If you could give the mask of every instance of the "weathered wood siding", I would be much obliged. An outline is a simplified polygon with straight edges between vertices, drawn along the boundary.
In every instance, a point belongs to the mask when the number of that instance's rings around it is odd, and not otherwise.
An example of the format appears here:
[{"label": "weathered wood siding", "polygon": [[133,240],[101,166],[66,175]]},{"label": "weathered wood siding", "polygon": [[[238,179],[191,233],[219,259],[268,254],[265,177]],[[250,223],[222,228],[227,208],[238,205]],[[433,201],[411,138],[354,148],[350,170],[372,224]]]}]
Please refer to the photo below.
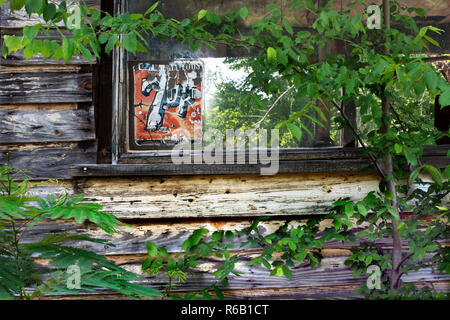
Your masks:
[{"label": "weathered wood siding", "polygon": [[[70,178],[67,168],[74,163],[95,163],[97,158],[95,124],[92,93],[93,69],[84,58],[75,57],[68,66],[61,60],[51,60],[36,56],[27,61],[21,52],[16,52],[0,60],[0,164],[6,164],[6,152],[11,152],[13,164],[19,167],[28,169],[31,177],[35,179],[54,178]],[[0,8],[0,34],[18,35],[24,25],[39,22],[35,16],[29,17],[24,10],[10,14],[7,6]],[[87,1],[92,5],[99,6],[99,1]]]},{"label": "weathered wood siding", "polygon": [[[196,229],[206,226],[210,231],[239,229],[249,225],[254,217],[271,216],[273,220],[261,224],[261,232],[268,233],[275,230],[287,217],[300,223],[310,216],[326,213],[331,203],[340,197],[349,196],[357,200],[369,191],[377,189],[378,179],[374,172],[362,173],[329,172],[315,173],[290,173],[266,176],[252,174],[230,175],[195,175],[167,176],[161,171],[159,176],[127,176],[126,170],[115,173],[116,177],[93,177],[90,170],[85,177],[72,178],[68,169],[75,164],[97,164],[97,132],[106,130],[110,126],[95,118],[101,111],[94,110],[93,91],[93,69],[86,60],[76,56],[67,66],[61,62],[34,57],[27,62],[20,51],[1,60],[0,67],[0,166],[6,162],[6,152],[11,152],[12,163],[17,167],[28,169],[32,179],[66,178],[65,184],[41,186],[33,190],[33,194],[40,196],[55,192],[85,193],[86,200],[103,204],[105,209],[131,225],[110,237],[91,224],[78,225],[72,222],[60,221],[35,225],[24,236],[25,241],[37,240],[47,235],[65,232],[80,233],[88,232],[97,237],[110,238],[115,247],[81,243],[75,245],[103,254],[128,269],[140,273],[140,264],[145,257],[146,241],[153,241],[159,246],[165,246],[172,255],[181,251],[181,243]],[[232,278],[225,292],[227,298],[346,298],[355,297],[353,292],[365,277],[353,278],[352,273],[343,263],[349,252],[350,244],[331,242],[325,245],[323,262],[313,270],[302,264],[293,269],[293,280],[269,276],[266,269],[244,265],[257,252],[257,248],[235,250],[243,258],[238,267],[244,276]],[[217,258],[211,257],[190,274],[187,282],[180,290],[191,291],[203,288],[213,280],[211,272],[220,262]],[[0,11],[0,30],[2,34],[18,34],[20,28],[29,23],[38,22],[36,17],[28,18],[24,12],[11,15],[2,7]],[[439,290],[449,291],[450,277],[437,274],[428,268],[409,275],[403,279],[420,283],[433,282]],[[167,280],[162,275],[144,279],[145,283],[163,291]],[[84,298],[122,298],[108,291],[101,291],[97,294],[87,293]],[[391,246],[390,239],[380,241],[388,251]],[[89,5],[100,7],[100,0],[90,0]],[[103,90],[107,90],[109,84],[101,83]],[[334,155],[324,155],[323,159],[331,159]],[[298,170],[308,171],[306,167],[299,166]],[[83,174],[72,170],[77,175]]]}]

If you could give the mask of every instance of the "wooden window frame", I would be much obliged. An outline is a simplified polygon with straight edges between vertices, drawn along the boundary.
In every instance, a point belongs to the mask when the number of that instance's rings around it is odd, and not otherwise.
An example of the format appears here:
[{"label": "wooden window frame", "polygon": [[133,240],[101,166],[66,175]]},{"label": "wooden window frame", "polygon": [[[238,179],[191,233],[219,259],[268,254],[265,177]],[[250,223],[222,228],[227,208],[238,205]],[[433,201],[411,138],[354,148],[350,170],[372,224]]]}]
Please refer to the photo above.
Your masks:
[{"label": "wooden window frame", "polygon": [[[70,174],[75,177],[92,176],[142,176],[175,175],[218,174],[260,174],[262,164],[249,164],[247,160],[250,152],[245,152],[245,163],[221,164],[185,164],[179,165],[173,164],[171,160],[170,151],[157,151],[127,152],[127,139],[128,131],[126,124],[128,113],[124,105],[129,103],[129,94],[127,77],[128,67],[123,49],[115,47],[111,56],[103,55],[94,70],[94,98],[98,147],[98,158],[97,164],[77,165],[70,169]],[[338,146],[334,147],[279,149],[279,173],[357,172],[368,168],[371,164],[361,148]],[[446,154],[450,145],[425,146],[422,162],[442,167],[447,166],[450,162]],[[120,0],[113,1],[102,1],[102,11],[117,12],[124,9],[124,1]],[[349,132],[344,133],[348,138]],[[240,152],[236,151],[235,156]]]}]

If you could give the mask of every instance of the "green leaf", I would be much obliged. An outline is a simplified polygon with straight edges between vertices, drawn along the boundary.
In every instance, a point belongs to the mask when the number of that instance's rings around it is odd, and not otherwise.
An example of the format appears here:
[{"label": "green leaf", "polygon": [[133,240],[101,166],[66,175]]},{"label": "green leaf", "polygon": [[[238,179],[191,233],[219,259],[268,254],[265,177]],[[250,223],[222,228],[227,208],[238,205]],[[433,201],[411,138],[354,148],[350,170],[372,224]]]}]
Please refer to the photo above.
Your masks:
[{"label": "green leaf", "polygon": [[24,7],[26,0],[11,0],[10,5],[10,10],[13,11],[20,10]]},{"label": "green leaf", "polygon": [[158,250],[156,245],[152,242],[147,242],[146,248],[147,246],[147,251],[150,257],[154,258],[155,257],[158,255]]},{"label": "green leaf", "polygon": [[424,35],[424,37],[427,41],[431,43],[435,46],[440,47],[439,43],[435,40],[427,35]]},{"label": "green leaf", "polygon": [[118,40],[118,36],[114,34],[113,34],[111,35],[110,35],[107,43],[105,47],[105,51],[108,55],[109,54],[116,44]]},{"label": "green leaf", "polygon": [[412,171],[409,177],[410,183],[413,183],[417,178],[420,172],[423,167],[424,166],[419,166],[421,167],[418,167]]},{"label": "green leaf", "polygon": [[223,300],[224,298],[224,296],[221,290],[215,285],[214,284],[213,288],[216,295],[220,300]]},{"label": "green leaf", "polygon": [[394,146],[394,152],[395,150],[396,154],[400,154],[401,153],[403,148],[402,149],[402,145],[395,143]]},{"label": "green leaf", "polygon": [[360,214],[364,216],[366,216],[368,213],[368,211],[366,207],[360,202],[359,202],[355,205],[357,205],[357,209]]},{"label": "green leaf", "polygon": [[46,22],[47,22],[55,17],[57,10],[56,5],[52,3],[48,3],[45,8],[43,12],[43,17]]},{"label": "green leaf", "polygon": [[226,231],[225,236],[225,237],[228,241],[232,241],[234,237],[234,233],[230,231]]},{"label": "green leaf", "polygon": [[4,43],[8,49],[9,52],[12,52],[17,51],[23,48],[24,46],[22,37],[4,35]]},{"label": "green leaf", "polygon": [[144,52],[144,53],[148,51],[147,49],[141,42],[137,41],[136,51],[139,52]]},{"label": "green leaf", "polygon": [[293,35],[293,29],[291,24],[289,20],[285,17],[283,19],[283,23],[286,30],[290,35]]},{"label": "green leaf", "polygon": [[128,51],[129,51],[135,55],[137,46],[137,39],[136,35],[132,32],[130,32],[124,36],[123,41],[124,48]]},{"label": "green leaf", "polygon": [[220,231],[216,231],[212,233],[211,239],[214,241],[221,241],[223,234],[224,233]]},{"label": "green leaf", "polygon": [[150,275],[156,274],[163,266],[163,262],[161,258],[158,258],[154,260],[150,267],[149,271]]},{"label": "green leaf", "polygon": [[302,136],[302,132],[301,129],[292,123],[287,123],[287,126],[289,130],[298,141],[301,141]]},{"label": "green leaf", "polygon": [[308,251],[304,251],[300,252],[293,257],[300,263],[306,258],[307,252]]},{"label": "green leaf", "polygon": [[42,45],[42,41],[40,40],[34,40],[34,39],[25,47],[24,54],[24,55],[27,60],[27,61],[33,56],[34,56],[40,52]]},{"label": "green leaf", "polygon": [[444,170],[444,176],[446,179],[450,179],[450,165],[447,165],[445,169]]},{"label": "green leaf", "polygon": [[159,1],[156,2],[146,11],[144,15],[148,15],[149,14],[155,10],[159,3]]},{"label": "green leaf", "polygon": [[282,265],[282,270],[284,275],[285,275],[286,278],[291,279],[292,277],[292,273],[290,269],[285,265],[283,267]]},{"label": "green leaf", "polygon": [[44,1],[42,0],[27,0],[25,4],[25,8],[27,13],[30,15],[33,13],[35,13],[40,14],[44,8]]},{"label": "green leaf", "polygon": [[69,39],[65,37],[63,39],[62,46],[63,56],[66,63],[69,63],[74,53],[74,44],[73,39]]},{"label": "green leaf", "polygon": [[433,180],[435,182],[440,186],[442,186],[443,185],[442,178],[440,171],[440,170],[435,167],[431,165],[423,165],[423,168],[426,170]]},{"label": "green leaf", "polygon": [[85,47],[80,43],[78,43],[77,46],[83,56],[92,64],[93,60],[93,57],[91,52]]},{"label": "green leaf", "polygon": [[386,190],[385,194],[385,198],[389,201],[392,201],[394,197],[394,195],[392,191],[390,190]]},{"label": "green leaf", "polygon": [[8,54],[8,50],[5,44],[3,42],[2,47],[2,56],[5,60],[6,59]]},{"label": "green leaf", "polygon": [[272,62],[276,62],[277,58],[277,54],[275,49],[272,47],[268,47],[267,50],[267,57],[268,61],[274,63]]},{"label": "green leaf", "polygon": [[176,268],[176,261],[174,259],[170,259],[167,264],[167,267],[168,271],[174,271]]},{"label": "green leaf", "polygon": [[109,37],[109,34],[107,33],[101,33],[98,38],[98,40],[100,44],[104,44],[108,41]]},{"label": "green leaf", "polygon": [[145,270],[149,268],[152,262],[152,259],[149,257],[147,257],[143,262],[141,267],[143,271],[144,270]]},{"label": "green leaf", "polygon": [[350,218],[352,215],[353,217],[354,209],[353,204],[350,202],[349,202],[345,205],[344,210],[344,211],[347,217]]},{"label": "green leaf", "polygon": [[436,92],[435,91],[437,87],[438,79],[438,78],[434,72],[430,71],[429,71],[424,74],[424,79],[427,87],[430,93]]},{"label": "green leaf", "polygon": [[203,10],[200,10],[197,16],[198,21],[199,20],[203,19],[206,15],[207,14],[207,10],[201,9]]},{"label": "green leaf", "polygon": [[277,271],[275,271],[277,275],[277,276],[282,277],[283,275],[283,269],[281,267],[277,267],[275,270]]},{"label": "green leaf", "polygon": [[185,20],[184,18],[180,24],[180,26],[185,27],[187,27],[191,22],[191,20],[187,18],[185,18]]},{"label": "green leaf", "polygon": [[247,8],[246,7],[242,7],[239,11],[238,13],[239,15],[242,19],[246,19],[247,15],[248,17],[248,13],[249,13]]},{"label": "green leaf", "polygon": [[40,29],[40,26],[38,25],[34,26],[24,26],[23,31],[24,39],[30,40],[30,41],[34,39],[37,35]]},{"label": "green leaf", "polygon": [[158,250],[159,255],[163,258],[166,259],[169,257],[169,254],[167,250],[163,247],[159,247]]},{"label": "green leaf", "polygon": [[398,221],[400,221],[400,218],[397,210],[394,208],[390,206],[389,208],[388,206],[388,210],[394,218]]},{"label": "green leaf", "polygon": [[412,165],[412,166],[416,166],[417,164],[417,158],[416,156],[409,148],[403,147],[403,152],[408,163]]},{"label": "green leaf", "polygon": [[450,85],[447,85],[441,94],[440,93],[439,99],[439,103],[441,106],[441,108],[448,106],[450,106]]}]

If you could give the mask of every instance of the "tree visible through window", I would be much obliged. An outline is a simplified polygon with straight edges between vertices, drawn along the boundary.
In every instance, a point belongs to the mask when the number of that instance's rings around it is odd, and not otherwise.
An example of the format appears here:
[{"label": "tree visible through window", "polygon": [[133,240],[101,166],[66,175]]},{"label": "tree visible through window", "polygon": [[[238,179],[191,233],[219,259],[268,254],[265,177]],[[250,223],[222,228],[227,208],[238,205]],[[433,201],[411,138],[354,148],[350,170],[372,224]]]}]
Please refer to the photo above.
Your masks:
[{"label": "tree visible through window", "polygon": [[[220,45],[213,49],[206,47],[194,51],[187,45],[170,38],[164,40],[150,35],[145,39],[151,44],[148,52],[127,53],[117,54],[115,62],[122,66],[115,69],[119,83],[125,79],[126,85],[119,85],[116,115],[117,142],[119,153],[126,153],[168,150],[183,141],[201,142],[205,132],[218,131],[224,139],[228,130],[279,129],[279,148],[356,147],[359,146],[347,124],[334,120],[340,118],[339,111],[326,101],[308,101],[308,91],[314,85],[309,83],[299,86],[277,72],[277,66],[262,57],[253,56],[250,50],[228,48]],[[230,9],[239,9],[242,5],[241,1],[206,0],[199,2],[188,2],[177,0],[161,0],[157,8],[166,16],[183,22],[185,18],[194,16],[202,9],[224,12]],[[435,101],[426,91],[419,101],[399,92],[394,104],[400,115],[416,123],[433,126]],[[249,26],[266,14],[266,6],[270,1],[247,1],[248,15],[237,28],[244,35]],[[311,63],[323,61],[328,55],[349,54],[346,42],[332,39],[324,48],[316,48]],[[364,115],[358,114],[356,104],[365,102],[357,99],[341,106],[352,126],[366,132],[371,130]],[[295,30],[305,29],[305,23],[311,20],[307,12],[301,18],[290,12],[287,1],[282,1],[282,12]],[[123,12],[144,13],[148,8],[148,1],[134,0],[121,3]],[[280,126],[283,121],[300,112],[308,104],[312,105],[299,121]],[[368,99],[367,93],[360,98]],[[378,99],[374,94],[372,99]],[[208,141],[204,139],[203,146]]]}]

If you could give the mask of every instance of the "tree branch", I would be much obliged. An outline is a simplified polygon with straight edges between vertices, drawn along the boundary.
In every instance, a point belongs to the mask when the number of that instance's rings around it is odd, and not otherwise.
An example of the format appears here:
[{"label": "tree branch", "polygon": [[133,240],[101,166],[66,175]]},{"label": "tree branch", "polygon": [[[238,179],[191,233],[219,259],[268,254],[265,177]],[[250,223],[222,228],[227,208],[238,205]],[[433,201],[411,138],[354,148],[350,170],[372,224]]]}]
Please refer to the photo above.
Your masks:
[{"label": "tree branch", "polygon": [[260,126],[261,124],[267,117],[272,110],[287,93],[295,87],[295,85],[292,85],[282,93],[275,101],[270,107],[261,119],[255,124],[254,129],[257,130]]},{"label": "tree branch", "polygon": [[364,142],[360,136],[357,131],[352,125],[350,121],[345,114],[341,106],[333,99],[329,101],[333,102],[332,103],[338,110],[354,134],[358,141],[364,149],[368,152],[368,156],[369,158],[375,166],[380,175],[384,178],[386,175],[381,167],[378,160],[375,157],[367,148],[364,143]]}]

